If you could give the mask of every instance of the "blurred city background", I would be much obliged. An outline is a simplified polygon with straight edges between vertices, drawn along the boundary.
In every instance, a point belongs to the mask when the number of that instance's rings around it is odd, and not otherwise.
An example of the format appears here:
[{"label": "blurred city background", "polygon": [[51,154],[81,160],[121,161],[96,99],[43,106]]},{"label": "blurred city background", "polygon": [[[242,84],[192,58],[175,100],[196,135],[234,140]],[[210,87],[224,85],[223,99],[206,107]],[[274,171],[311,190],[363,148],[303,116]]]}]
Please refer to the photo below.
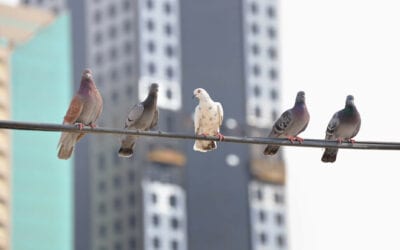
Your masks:
[{"label": "blurred city background", "polygon": [[[158,105],[160,109],[159,130],[193,134],[192,114],[197,101],[192,99],[193,88],[206,88],[214,99],[223,103],[225,115],[221,133],[229,135],[246,136],[265,136],[280,112],[281,102],[278,25],[279,10],[277,0],[195,1],[167,0],[88,0],[82,1],[56,0],[25,0],[11,5],[0,4],[1,67],[1,119],[37,122],[61,123],[72,96],[78,87],[83,68],[90,67],[104,100],[104,110],[98,122],[98,126],[122,128],[129,108],[147,95],[149,83],[156,82],[160,85]],[[75,151],[73,160],[63,161],[56,158],[56,148],[60,133],[32,132],[13,132],[1,130],[1,178],[0,249],[124,250],[147,249],[183,250],[260,249],[287,249],[285,190],[285,168],[282,155],[267,158],[262,155],[264,146],[221,144],[216,151],[205,154],[192,151],[193,141],[150,138],[141,138],[132,159],[118,158],[119,138],[111,135],[90,135],[80,141]]]},{"label": "blurred city background", "polygon": [[[223,104],[225,113],[222,134],[241,136],[266,136],[275,117],[293,104],[297,91],[304,90],[311,119],[303,138],[323,138],[327,124],[333,113],[343,107],[346,95],[353,94],[362,118],[361,130],[355,140],[400,141],[398,132],[400,33],[400,2],[389,0],[281,0],[38,0],[0,0],[0,119],[60,124],[85,67],[91,68],[104,100],[104,110],[98,123],[103,127],[122,128],[129,107],[144,97],[151,81],[160,83],[159,101],[160,113],[159,130],[193,134],[192,115],[197,102],[191,99],[193,88],[206,88],[213,98]],[[119,137],[109,135],[89,135],[79,142],[72,160],[58,161],[56,147],[60,133],[0,130],[0,249],[33,250],[39,249],[116,250],[137,249],[196,250],[291,249],[295,250],[380,249],[400,249],[400,200],[396,196],[400,186],[399,154],[395,151],[340,150],[336,164],[321,164],[322,149],[284,147],[276,157],[263,157],[261,147],[220,142],[216,151],[204,154],[192,152],[193,141],[141,137],[132,160],[118,158]]]}]

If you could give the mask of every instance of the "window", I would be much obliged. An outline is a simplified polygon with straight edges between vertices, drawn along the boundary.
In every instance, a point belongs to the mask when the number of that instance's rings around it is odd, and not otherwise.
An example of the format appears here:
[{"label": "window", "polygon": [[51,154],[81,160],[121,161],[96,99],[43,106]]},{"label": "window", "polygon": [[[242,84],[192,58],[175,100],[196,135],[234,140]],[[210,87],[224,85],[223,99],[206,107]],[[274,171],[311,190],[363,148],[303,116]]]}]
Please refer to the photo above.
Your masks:
[{"label": "window", "polygon": [[269,70],[269,75],[271,80],[275,80],[277,77],[277,71],[276,70],[272,68],[272,69]]},{"label": "window", "polygon": [[129,226],[132,228],[134,228],[136,224],[136,219],[134,215],[130,215],[129,220]]},{"label": "window", "polygon": [[153,243],[153,247],[155,248],[159,248],[160,246],[160,241],[158,237],[154,237],[152,241]]},{"label": "window", "polygon": [[102,14],[100,10],[97,10],[94,15],[94,20],[97,24],[98,23],[100,22],[102,18]]},{"label": "window", "polygon": [[98,212],[101,214],[105,214],[106,212],[106,204],[104,203],[99,203],[98,208]]},{"label": "window", "polygon": [[271,39],[275,39],[276,37],[276,33],[277,33],[275,28],[271,27],[270,26],[267,30],[268,35],[270,38]]},{"label": "window", "polygon": [[153,75],[154,73],[155,75],[156,69],[155,64],[151,62],[148,64],[148,70],[149,74]]},{"label": "window", "polygon": [[165,53],[168,57],[172,57],[174,54],[174,50],[172,46],[171,45],[167,45],[165,48]]},{"label": "window", "polygon": [[175,195],[171,195],[169,198],[169,203],[171,207],[175,208],[177,205],[177,199]]},{"label": "window", "polygon": [[258,45],[257,44],[253,44],[251,47],[251,50],[254,55],[258,55],[260,50]]},{"label": "window", "polygon": [[117,49],[114,47],[112,47],[109,52],[109,56],[111,59],[115,59],[117,56]]},{"label": "window", "polygon": [[98,229],[99,236],[101,237],[105,237],[107,234],[107,227],[104,225],[100,225]]},{"label": "window", "polygon": [[130,169],[132,170],[129,170],[128,177],[129,183],[133,184],[134,183],[135,175],[134,170]]},{"label": "window", "polygon": [[276,12],[274,7],[270,6],[268,6],[267,9],[267,14],[269,18],[275,18],[276,16]]},{"label": "window", "polygon": [[282,235],[278,235],[276,238],[276,242],[278,246],[282,247],[285,246],[285,237]]},{"label": "window", "polygon": [[149,41],[147,44],[147,48],[150,53],[153,53],[155,50],[155,45],[153,41]]},{"label": "window", "polygon": [[97,45],[101,44],[103,40],[102,33],[99,31],[97,31],[94,35],[94,40]]},{"label": "window", "polygon": [[164,5],[164,11],[166,14],[170,14],[172,11],[172,7],[170,3],[169,2],[165,2]]},{"label": "window", "polygon": [[133,206],[135,203],[135,195],[133,192],[129,194],[128,197],[128,201],[131,206]]},{"label": "window", "polygon": [[258,12],[258,7],[256,3],[254,2],[253,1],[250,5],[250,10],[252,14],[257,14]]},{"label": "window", "polygon": [[122,232],[122,224],[121,220],[118,219],[114,221],[114,232],[119,234],[120,233]]},{"label": "window", "polygon": [[113,201],[114,205],[114,209],[119,210],[117,211],[121,210],[122,206],[122,202],[121,198],[117,197],[115,198],[114,199],[114,203]]},{"label": "window", "polygon": [[130,32],[132,27],[132,25],[130,20],[125,20],[123,24],[124,31],[126,32]]},{"label": "window", "polygon": [[105,181],[99,181],[98,186],[98,191],[101,192],[105,192],[106,190],[106,188],[107,186]]},{"label": "window", "polygon": [[[168,66],[165,71],[165,73],[168,79],[172,79],[174,76],[174,71],[172,67],[170,66]],[[170,88],[168,88],[167,93],[167,98],[170,99],[172,98],[172,92]]]},{"label": "window", "polygon": [[154,29],[154,24],[153,20],[149,19],[151,20],[147,20],[146,25],[146,26],[149,31],[153,31]]},{"label": "window", "polygon": [[275,221],[277,225],[282,225],[283,223],[283,215],[281,213],[277,213],[275,216]]},{"label": "window", "polygon": [[257,118],[261,117],[261,110],[259,106],[256,106],[254,112],[255,110],[255,115]]},{"label": "window", "polygon": [[251,24],[250,28],[252,33],[254,34],[258,34],[259,32],[259,26],[257,24],[253,23],[254,24]]},{"label": "window", "polygon": [[115,26],[111,26],[109,29],[109,36],[112,40],[113,39],[116,37],[117,33],[117,28]]},{"label": "window", "polygon": [[265,222],[266,220],[266,215],[265,211],[261,210],[260,210],[258,214],[259,215],[259,219],[261,222]]},{"label": "window", "polygon": [[131,41],[130,43],[129,41],[125,43],[124,47],[125,53],[130,53],[132,50],[132,46]]},{"label": "window", "polygon": [[152,217],[152,222],[155,227],[159,226],[160,220],[159,216],[156,214],[155,213]]},{"label": "window", "polygon": [[256,97],[260,97],[261,93],[261,90],[259,86],[257,85],[255,86],[254,87],[254,96]]},{"label": "window", "polygon": [[136,240],[134,238],[130,238],[132,239],[129,239],[129,244],[128,242],[129,248],[129,250],[136,250]]},{"label": "window", "polygon": [[154,8],[154,4],[153,0],[147,0],[146,5],[149,10],[152,10]]},{"label": "window", "polygon": [[255,76],[259,76],[260,74],[260,67],[258,65],[254,65],[252,69],[253,73]]},{"label": "window", "polygon": [[153,193],[151,195],[151,200],[153,204],[156,204],[157,202],[157,195]]},{"label": "window", "polygon": [[172,240],[171,243],[171,250],[178,250],[179,249],[179,245],[177,240]]},{"label": "window", "polygon": [[[274,89],[271,89],[270,94],[271,99],[275,101],[276,99],[277,101],[278,96],[278,92]],[[277,195],[279,194],[275,194],[275,196]],[[276,197],[275,198],[276,200]]]},{"label": "window", "polygon": [[259,239],[261,244],[266,244],[267,242],[267,235],[266,234],[262,232],[262,233],[259,234]]},{"label": "window", "polygon": [[256,196],[257,194],[257,198],[259,201],[263,200],[263,193],[261,189],[257,189]]},{"label": "window", "polygon": [[175,229],[176,231],[179,227],[179,222],[177,218],[173,217],[172,217],[170,221],[170,224],[171,228]]},{"label": "window", "polygon": [[269,54],[267,55],[271,58],[269,59],[276,59],[277,55],[277,53],[276,49],[271,47],[272,48],[269,48],[267,53]]},{"label": "window", "polygon": [[172,26],[170,24],[166,24],[164,27],[164,31],[167,36],[173,35],[172,34]]},{"label": "window", "polygon": [[116,9],[115,5],[110,5],[109,10],[108,8],[108,13],[110,17],[114,17],[116,13]]}]

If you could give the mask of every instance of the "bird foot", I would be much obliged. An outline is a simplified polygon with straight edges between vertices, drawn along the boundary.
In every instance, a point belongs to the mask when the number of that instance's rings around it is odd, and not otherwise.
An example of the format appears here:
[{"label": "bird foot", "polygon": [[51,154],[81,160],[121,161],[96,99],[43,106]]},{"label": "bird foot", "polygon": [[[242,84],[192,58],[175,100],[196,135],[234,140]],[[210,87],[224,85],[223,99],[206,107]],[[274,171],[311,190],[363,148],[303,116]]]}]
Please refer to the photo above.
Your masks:
[{"label": "bird foot", "polygon": [[304,139],[300,137],[296,136],[288,136],[287,138],[292,144],[296,141],[298,141],[300,144],[304,142]]},{"label": "bird foot", "polygon": [[342,143],[344,139],[342,138],[338,138],[337,141],[340,145]]},{"label": "bird foot", "polygon": [[97,127],[97,125],[93,123],[90,123],[89,125],[92,129]]},{"label": "bird foot", "polygon": [[352,144],[356,143],[355,142],[355,140],[351,138],[347,138],[346,141]]},{"label": "bird foot", "polygon": [[84,126],[84,124],[82,123],[75,123],[75,127],[76,126],[80,129],[78,130],[82,130]]},{"label": "bird foot", "polygon": [[223,141],[224,139],[224,135],[218,132],[216,136],[219,138],[219,141]]},{"label": "bird foot", "polygon": [[209,136],[208,135],[207,133],[201,133],[200,135],[204,136],[205,137]]}]

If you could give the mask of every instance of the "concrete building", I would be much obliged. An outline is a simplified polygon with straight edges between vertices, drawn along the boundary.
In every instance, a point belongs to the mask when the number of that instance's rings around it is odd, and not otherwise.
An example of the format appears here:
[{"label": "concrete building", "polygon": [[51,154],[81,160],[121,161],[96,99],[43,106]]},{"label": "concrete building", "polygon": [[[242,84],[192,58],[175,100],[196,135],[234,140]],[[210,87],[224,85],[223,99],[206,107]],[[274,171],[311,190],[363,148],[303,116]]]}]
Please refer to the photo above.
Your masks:
[{"label": "concrete building", "polygon": [[[56,156],[56,147],[60,134],[34,131],[11,131],[1,130],[0,135],[1,152],[0,197],[0,249],[63,249],[68,250],[72,249],[73,235],[73,199],[72,194],[73,182],[70,162],[59,161]],[[71,88],[70,25],[70,20],[67,14],[56,17],[47,11],[24,7],[11,7],[4,5],[0,5],[0,15],[2,22],[0,26],[0,37],[2,41],[0,52],[0,84],[1,88],[0,111],[1,119],[35,122],[52,123],[58,123],[62,121],[64,113],[59,112],[68,106],[71,96]]]},{"label": "concrete building", "polygon": [[[160,84],[159,100],[160,116],[158,130],[175,131],[193,133],[192,113],[196,104],[191,98],[193,89],[197,87],[207,88],[214,99],[222,102],[225,110],[223,134],[246,136],[265,136],[280,111],[279,50],[279,10],[277,0],[240,0],[206,1],[158,0],[71,1],[59,2],[58,11],[66,7],[71,11],[73,31],[74,80],[77,88],[82,68],[90,67],[104,99],[104,110],[99,122],[100,126],[121,128],[129,107],[145,97],[149,83],[156,82]],[[203,154],[192,151],[193,142],[141,137],[132,159],[120,159],[117,154],[120,140],[111,136],[90,136],[80,142],[75,153],[75,226],[75,249],[219,249],[287,249],[285,210],[285,170],[282,155],[266,159],[261,146],[220,143],[217,151]],[[54,9],[51,1],[24,0],[24,2]]]}]

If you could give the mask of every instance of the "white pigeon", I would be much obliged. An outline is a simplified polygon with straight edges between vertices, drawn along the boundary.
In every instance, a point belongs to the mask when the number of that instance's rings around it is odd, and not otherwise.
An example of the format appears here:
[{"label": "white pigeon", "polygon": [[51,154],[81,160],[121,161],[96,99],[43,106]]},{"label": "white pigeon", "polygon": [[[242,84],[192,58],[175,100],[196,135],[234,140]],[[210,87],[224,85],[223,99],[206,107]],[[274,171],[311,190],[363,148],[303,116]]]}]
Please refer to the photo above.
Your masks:
[{"label": "white pigeon", "polygon": [[[221,142],[225,138],[219,131],[222,124],[223,118],[223,109],[221,103],[213,101],[207,92],[207,91],[201,88],[196,88],[193,93],[193,98],[196,97],[199,101],[194,114],[194,119],[195,135],[213,136],[217,136]],[[213,150],[217,148],[217,145],[215,141],[200,140],[196,140],[193,147],[193,150],[201,152],[205,152]]]}]

